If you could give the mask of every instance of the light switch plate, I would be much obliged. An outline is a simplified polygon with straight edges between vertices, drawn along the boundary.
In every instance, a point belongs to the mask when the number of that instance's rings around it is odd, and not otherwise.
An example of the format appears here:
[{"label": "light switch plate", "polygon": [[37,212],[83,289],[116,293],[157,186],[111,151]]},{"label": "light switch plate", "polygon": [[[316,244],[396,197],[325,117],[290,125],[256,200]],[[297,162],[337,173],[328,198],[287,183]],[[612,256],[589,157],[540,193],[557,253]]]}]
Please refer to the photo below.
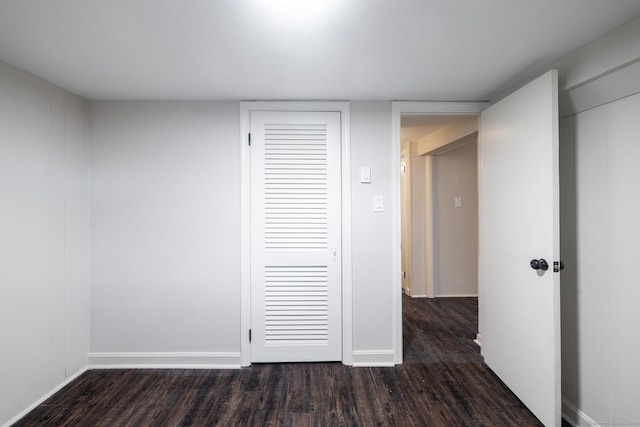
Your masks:
[{"label": "light switch plate", "polygon": [[377,196],[373,196],[373,212],[382,212],[384,211],[383,200],[383,196],[381,195],[375,195]]},{"label": "light switch plate", "polygon": [[371,183],[371,168],[369,167],[361,167],[360,172],[360,182],[363,183]]},{"label": "light switch plate", "polygon": [[454,207],[457,208],[461,208],[463,204],[462,197],[458,196],[454,197]]}]

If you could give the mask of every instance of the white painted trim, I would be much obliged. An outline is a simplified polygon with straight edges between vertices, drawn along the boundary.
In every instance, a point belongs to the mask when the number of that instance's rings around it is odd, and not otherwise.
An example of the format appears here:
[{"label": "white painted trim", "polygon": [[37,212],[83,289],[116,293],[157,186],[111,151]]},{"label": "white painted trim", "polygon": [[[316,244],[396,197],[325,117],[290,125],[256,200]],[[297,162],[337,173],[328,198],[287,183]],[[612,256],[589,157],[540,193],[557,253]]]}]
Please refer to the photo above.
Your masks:
[{"label": "white painted trim", "polygon": [[353,307],[352,294],[353,285],[352,276],[352,243],[351,238],[352,234],[351,187],[350,125],[350,108],[348,104],[341,109],[341,125],[342,139],[341,143],[342,157],[342,239],[343,243],[342,252],[342,272],[343,336],[343,341],[342,345],[343,355],[343,364],[348,365],[353,365],[353,341],[352,318]]},{"label": "white painted trim", "polygon": [[635,94],[640,93],[640,57],[633,62],[622,67],[606,73],[584,83],[573,87],[560,94],[559,101],[560,118],[562,118],[588,110]]},{"label": "white painted trim", "polygon": [[467,298],[472,297],[477,298],[478,296],[478,294],[439,294],[435,296],[438,298]]},{"label": "white painted trim", "polygon": [[88,353],[89,369],[122,369],[126,368],[137,369],[227,369],[240,368],[241,362],[241,356],[239,352],[136,352],[118,353],[115,352],[111,353]]},{"label": "white painted trim", "polygon": [[425,224],[425,243],[426,249],[425,254],[427,258],[425,261],[425,266],[426,270],[425,275],[426,283],[425,290],[427,298],[434,298],[436,294],[436,271],[437,267],[436,263],[435,242],[435,206],[433,202],[435,198],[436,188],[436,175],[434,165],[434,158],[430,155],[425,155],[425,166],[429,174],[428,179],[425,172],[425,178],[428,182],[425,185],[425,211],[427,224]]},{"label": "white painted trim", "polygon": [[2,427],[8,427],[20,420],[22,418],[56,393],[73,381],[89,369],[85,368],[87,367],[81,369],[74,374],[67,378],[61,383],[39,399],[30,405],[14,417],[5,423]]},{"label": "white painted trim", "polygon": [[391,238],[392,250],[391,266],[392,278],[390,282],[390,294],[392,306],[392,342],[393,360],[394,364],[401,364],[403,360],[402,325],[402,255],[401,251],[402,241],[401,216],[401,172],[400,168],[401,158],[401,115],[402,111],[398,103],[392,102],[392,132],[391,163],[391,195],[390,199],[391,205],[392,234]]},{"label": "white painted trim", "polygon": [[241,302],[240,313],[240,329],[241,335],[240,340],[241,366],[245,367],[251,364],[249,333],[251,323],[250,310],[251,305],[250,300],[250,271],[251,267],[250,262],[250,228],[251,220],[250,213],[251,209],[250,198],[250,150],[248,144],[248,137],[250,126],[250,110],[248,105],[240,103],[240,131],[241,157],[240,184],[241,190],[240,245],[241,256],[240,263],[240,298]]},{"label": "white painted trim", "polygon": [[481,333],[477,333],[477,335],[475,339],[473,340],[475,344],[476,344],[480,347],[482,347],[482,335]]},{"label": "white painted trim", "polygon": [[353,327],[352,314],[353,310],[352,295],[352,269],[351,184],[350,141],[350,102],[282,102],[256,101],[256,102],[240,102],[241,174],[241,312],[241,366],[249,366],[251,362],[250,345],[248,337],[248,331],[251,324],[250,307],[250,190],[249,182],[250,164],[250,152],[248,148],[247,137],[250,127],[250,111],[318,111],[341,112],[341,145],[342,237],[342,363],[346,365],[353,365],[352,349],[353,345],[352,333]]},{"label": "white painted trim", "polygon": [[489,102],[442,102],[420,101],[413,102],[407,101],[394,101],[392,104],[392,111],[401,114],[428,115],[476,115],[489,106]]},{"label": "white painted trim", "polygon": [[392,314],[394,364],[401,364],[403,357],[402,350],[402,311],[401,252],[401,193],[400,186],[401,118],[402,114],[439,115],[477,115],[489,105],[485,102],[408,102],[394,101],[392,105],[392,140],[391,193],[392,243],[393,252],[392,257],[392,280],[390,285],[391,299],[393,305]]},{"label": "white painted trim", "polygon": [[357,350],[353,352],[353,367],[392,367],[396,364],[393,350]]},{"label": "white painted trim", "polygon": [[597,427],[600,425],[598,423],[586,414],[579,409],[571,402],[564,397],[562,397],[562,417],[573,426],[584,426]]},{"label": "white painted trim", "polygon": [[429,297],[425,294],[415,295],[411,294],[410,297],[413,298],[427,298]]},{"label": "white painted trim", "polygon": [[640,45],[638,41],[640,37],[640,16],[632,20],[588,44],[561,60],[554,68],[558,68],[559,72],[560,95],[559,100],[561,118],[587,110],[622,98],[640,92]]},{"label": "white painted trim", "polygon": [[640,56],[640,17],[636,17],[630,21],[588,44],[562,59],[554,68],[558,68],[560,77],[560,87],[561,91],[569,90],[592,80],[599,78],[612,71],[621,68],[638,60]]}]

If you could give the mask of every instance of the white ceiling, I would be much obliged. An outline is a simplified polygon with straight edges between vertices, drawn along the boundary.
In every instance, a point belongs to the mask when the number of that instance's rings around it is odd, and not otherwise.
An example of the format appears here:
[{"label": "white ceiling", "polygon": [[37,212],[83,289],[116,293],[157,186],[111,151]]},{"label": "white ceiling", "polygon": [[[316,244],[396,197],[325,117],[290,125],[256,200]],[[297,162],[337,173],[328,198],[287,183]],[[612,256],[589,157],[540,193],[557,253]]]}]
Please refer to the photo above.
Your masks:
[{"label": "white ceiling", "polygon": [[[640,14],[640,0],[321,0],[325,4],[336,3],[330,13],[313,10],[312,16],[325,18],[314,22],[293,15],[292,0],[0,0],[0,59],[90,99],[274,99],[419,100],[488,100],[504,87],[534,76],[568,53]],[[268,2],[289,3],[288,10],[270,14],[276,6],[264,7]],[[295,0],[295,6],[315,0]]]}]

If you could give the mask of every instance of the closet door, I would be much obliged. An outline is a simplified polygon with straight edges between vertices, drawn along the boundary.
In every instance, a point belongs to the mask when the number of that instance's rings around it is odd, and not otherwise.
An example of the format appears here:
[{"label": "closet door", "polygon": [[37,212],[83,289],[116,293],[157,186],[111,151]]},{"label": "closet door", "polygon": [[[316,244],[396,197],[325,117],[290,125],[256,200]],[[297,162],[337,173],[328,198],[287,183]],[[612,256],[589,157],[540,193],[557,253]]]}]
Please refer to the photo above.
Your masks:
[{"label": "closet door", "polygon": [[251,111],[251,362],[338,361],[342,358],[341,277],[341,205],[340,112],[307,112]]}]

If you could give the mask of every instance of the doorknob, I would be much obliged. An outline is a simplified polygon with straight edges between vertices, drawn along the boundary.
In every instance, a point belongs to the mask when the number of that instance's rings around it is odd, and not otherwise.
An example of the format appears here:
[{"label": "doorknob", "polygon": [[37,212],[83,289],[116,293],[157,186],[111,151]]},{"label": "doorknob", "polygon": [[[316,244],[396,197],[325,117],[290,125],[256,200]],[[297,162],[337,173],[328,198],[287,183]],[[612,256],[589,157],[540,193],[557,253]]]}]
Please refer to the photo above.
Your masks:
[{"label": "doorknob", "polygon": [[565,267],[563,261],[554,261],[554,272],[558,272],[564,269]]},{"label": "doorknob", "polygon": [[538,259],[533,259],[530,261],[530,265],[532,269],[536,270],[540,270],[544,271],[548,270],[549,266],[546,260],[541,258],[542,259],[536,260]]}]

